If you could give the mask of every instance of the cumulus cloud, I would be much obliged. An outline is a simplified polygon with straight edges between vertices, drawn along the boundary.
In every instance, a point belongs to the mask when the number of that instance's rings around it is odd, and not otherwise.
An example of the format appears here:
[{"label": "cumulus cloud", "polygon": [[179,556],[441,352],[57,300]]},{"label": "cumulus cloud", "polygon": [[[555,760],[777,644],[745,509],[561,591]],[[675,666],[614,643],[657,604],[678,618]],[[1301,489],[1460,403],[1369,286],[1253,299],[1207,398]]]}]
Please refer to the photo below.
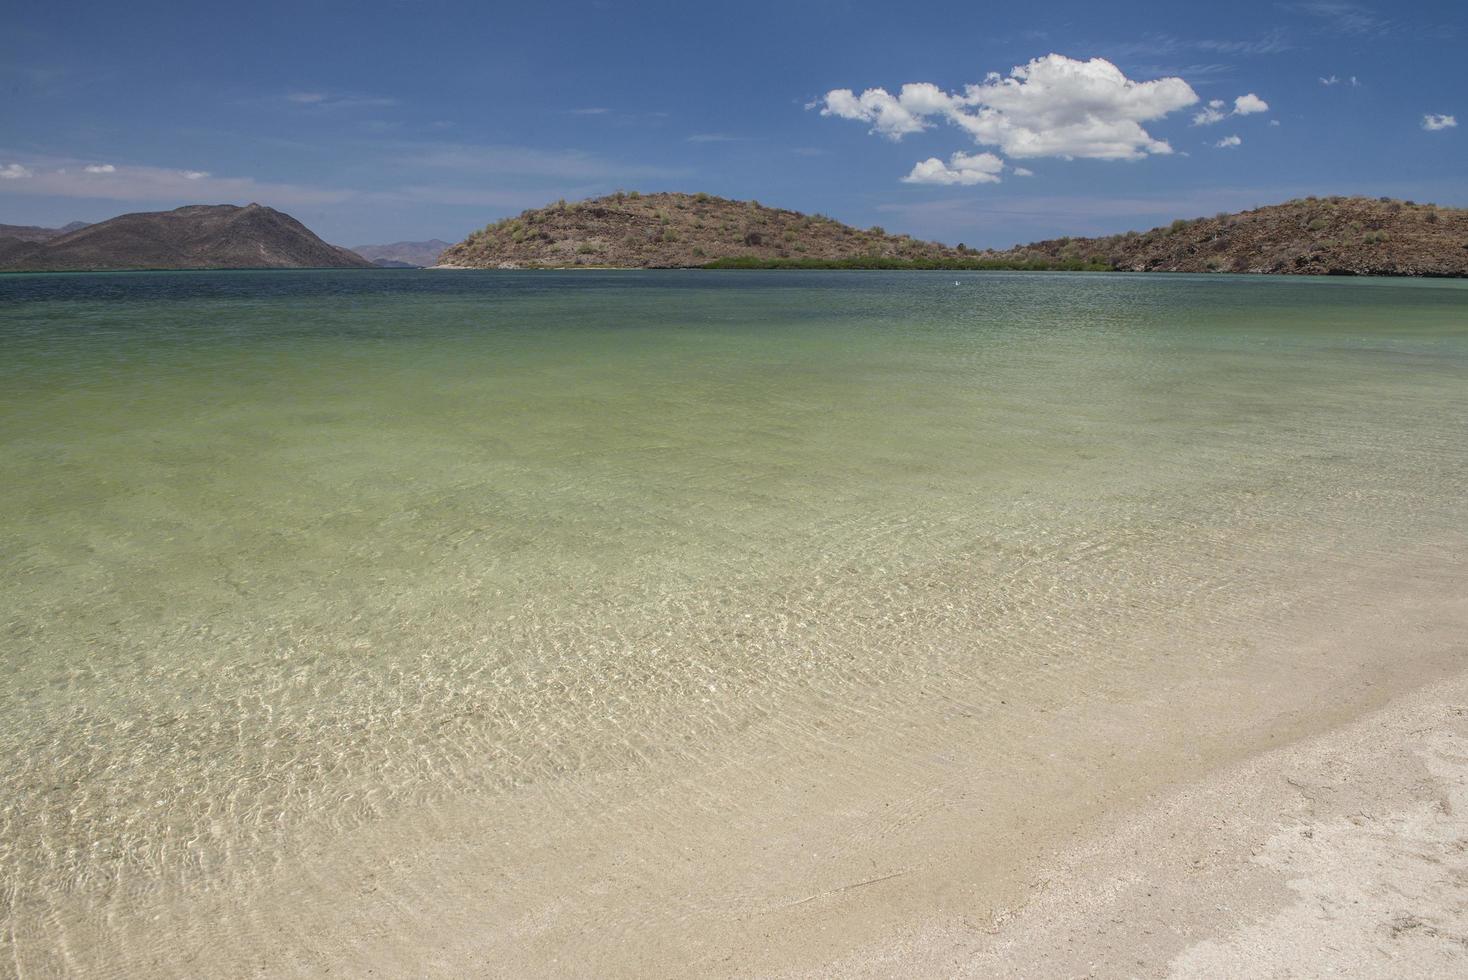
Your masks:
[{"label": "cumulus cloud", "polygon": [[1228,110],[1226,101],[1219,99],[1210,100],[1204,108],[1194,114],[1192,121],[1193,126],[1212,125],[1232,116],[1240,116],[1266,112],[1269,108],[1269,104],[1252,92],[1238,97],[1234,101],[1232,110]]},{"label": "cumulus cloud", "polygon": [[[858,96],[849,89],[833,90],[826,95],[822,114],[872,123],[872,132],[896,141],[906,135],[922,131],[929,125],[915,108],[925,102],[929,91],[938,92],[937,87],[927,83],[904,85],[901,96],[895,97],[880,88],[868,89]],[[904,99],[910,100],[905,106]]]},{"label": "cumulus cloud", "polygon": [[1423,117],[1421,125],[1424,130],[1431,131],[1437,131],[1457,127],[1456,116],[1448,114],[1428,114]]},{"label": "cumulus cloud", "polygon": [[968,154],[958,151],[952,155],[946,165],[941,159],[934,157],[915,164],[911,172],[902,178],[902,182],[920,184],[963,185],[967,186],[982,183],[998,183],[1005,164],[999,157],[991,153]]},{"label": "cumulus cloud", "polygon": [[1265,112],[1269,109],[1269,104],[1253,93],[1249,93],[1234,99],[1234,115],[1246,115]]},{"label": "cumulus cloud", "polygon": [[83,168],[86,173],[101,174],[108,174],[116,172],[116,166],[109,164],[91,164]]},{"label": "cumulus cloud", "polygon": [[1016,167],[1011,171],[1015,176],[1022,177],[1029,177],[1034,176],[1034,172],[1024,167]]},{"label": "cumulus cloud", "polygon": [[1218,148],[1234,148],[1242,145],[1242,139],[1236,135],[1231,135],[1221,139],[1214,145]]},{"label": "cumulus cloud", "polygon": [[943,120],[962,129],[976,144],[995,147],[1014,158],[1049,157],[1130,160],[1173,152],[1168,142],[1152,137],[1142,125],[1199,101],[1195,92],[1183,79],[1174,77],[1139,82],[1127,78],[1114,64],[1098,57],[1084,62],[1052,53],[1014,68],[1006,78],[992,72],[982,83],[967,85],[961,93],[949,93],[930,83],[906,83],[895,96],[881,88],[870,88],[857,95],[850,89],[832,90],[810,107],[820,106],[823,115],[865,122],[872,133],[896,141]]},{"label": "cumulus cloud", "polygon": [[33,176],[33,172],[29,169],[16,163],[9,163],[0,168],[0,179],[15,180]]}]

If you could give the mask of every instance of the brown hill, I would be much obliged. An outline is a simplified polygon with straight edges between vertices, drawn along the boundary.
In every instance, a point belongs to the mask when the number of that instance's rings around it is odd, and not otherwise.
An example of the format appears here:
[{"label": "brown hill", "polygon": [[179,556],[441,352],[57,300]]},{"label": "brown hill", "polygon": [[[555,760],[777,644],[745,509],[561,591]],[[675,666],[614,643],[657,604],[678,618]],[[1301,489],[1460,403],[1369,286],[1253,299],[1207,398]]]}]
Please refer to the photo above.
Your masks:
[{"label": "brown hill", "polygon": [[697,267],[719,260],[837,262],[859,258],[936,261],[961,259],[963,253],[943,245],[887,233],[876,227],[863,231],[826,217],[700,194],[660,193],[643,195],[619,193],[569,205],[564,201],[496,222],[446,250],[439,259],[442,266],[463,268],[608,267],[655,268]]},{"label": "brown hill", "polygon": [[229,205],[192,205],[165,212],[127,214],[42,241],[22,243],[13,238],[0,240],[0,269],[35,271],[151,269],[305,268],[367,268],[371,262],[345,249],[327,244],[289,215],[255,203],[244,207]]},{"label": "brown hill", "polygon": [[1182,219],[1143,233],[1134,232],[1102,238],[1066,238],[1044,241],[992,254],[997,258],[1018,262],[1051,261],[1102,265],[1124,271],[1216,272],[1468,277],[1468,210],[1392,200],[1355,197],[1309,197],[1243,212],[1190,220]]}]

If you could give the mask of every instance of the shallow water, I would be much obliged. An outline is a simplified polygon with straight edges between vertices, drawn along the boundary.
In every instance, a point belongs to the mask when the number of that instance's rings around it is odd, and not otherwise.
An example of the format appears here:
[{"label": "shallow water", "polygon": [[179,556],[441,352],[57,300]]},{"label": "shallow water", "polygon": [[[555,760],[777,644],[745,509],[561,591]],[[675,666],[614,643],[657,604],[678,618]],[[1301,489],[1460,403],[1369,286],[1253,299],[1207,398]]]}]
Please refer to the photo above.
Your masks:
[{"label": "shallow water", "polygon": [[[1468,288],[1459,282],[983,273],[448,273],[388,271],[0,276],[0,874],[9,959],[44,971],[106,961],[149,941],[147,927],[94,931],[166,896],[217,896],[249,926],[259,886],[356,833],[355,859],[401,859],[424,841],[395,829],[472,807],[493,813],[529,792],[555,794],[536,824],[617,813],[630,777],[655,785],[664,771],[711,799],[740,753],[792,753],[901,725],[920,691],[983,711],[1001,703],[1061,705],[1108,685],[1125,686],[1164,649],[1180,674],[1252,655],[1245,641],[1296,608],[1330,600],[1322,582],[1468,528]],[[908,765],[894,737],[891,755],[844,760],[853,781]],[[525,828],[504,821],[490,865],[515,849]]]}]

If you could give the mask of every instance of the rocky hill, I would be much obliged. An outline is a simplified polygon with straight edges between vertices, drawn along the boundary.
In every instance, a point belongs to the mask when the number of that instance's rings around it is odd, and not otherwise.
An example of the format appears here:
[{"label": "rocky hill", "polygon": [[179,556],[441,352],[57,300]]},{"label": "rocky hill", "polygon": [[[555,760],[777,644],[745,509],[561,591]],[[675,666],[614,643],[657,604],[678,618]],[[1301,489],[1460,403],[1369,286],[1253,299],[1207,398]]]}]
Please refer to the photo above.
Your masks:
[{"label": "rocky hill", "polygon": [[351,251],[325,243],[293,217],[257,203],[242,207],[230,205],[192,205],[170,211],[128,214],[39,241],[0,237],[0,269],[35,271],[90,270],[270,268],[370,268],[372,263]]},{"label": "rocky hill", "polygon": [[800,262],[804,264],[834,263],[860,259],[937,262],[962,260],[968,252],[902,235],[891,235],[876,227],[862,231],[829,218],[702,194],[660,193],[643,195],[620,193],[568,205],[564,201],[491,224],[441,254],[442,266],[464,268],[611,267],[652,268],[698,267],[720,260],[741,260],[756,263]]},{"label": "rocky hill", "polygon": [[405,241],[382,245],[364,245],[352,246],[352,250],[381,268],[422,268],[437,264],[439,255],[453,243],[436,239],[424,241]]},{"label": "rocky hill", "polygon": [[1020,262],[1075,261],[1126,271],[1210,272],[1468,277],[1468,210],[1381,198],[1341,197],[1310,197],[1238,213],[1178,221],[1151,230],[1099,238],[1065,238],[1034,243],[991,255]]},{"label": "rocky hill", "polygon": [[1468,277],[1468,211],[1403,201],[1351,197],[1307,198],[1233,214],[1179,221],[1155,229],[1100,238],[1059,238],[999,251],[950,246],[887,233],[880,228],[858,229],[825,217],[699,194],[662,193],[645,195],[621,193],[577,203],[561,202],[496,222],[442,253],[441,265],[462,268],[628,267],[632,268],[731,267],[1046,269]]}]

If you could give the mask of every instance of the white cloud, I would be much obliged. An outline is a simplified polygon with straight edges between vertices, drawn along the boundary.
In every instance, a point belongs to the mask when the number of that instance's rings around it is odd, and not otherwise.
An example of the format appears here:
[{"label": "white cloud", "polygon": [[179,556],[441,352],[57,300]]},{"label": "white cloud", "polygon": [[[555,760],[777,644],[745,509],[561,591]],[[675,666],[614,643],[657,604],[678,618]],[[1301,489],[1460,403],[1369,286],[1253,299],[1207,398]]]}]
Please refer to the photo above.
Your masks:
[{"label": "white cloud", "polygon": [[1238,97],[1234,101],[1232,110],[1227,110],[1227,103],[1221,99],[1210,100],[1205,107],[1193,115],[1192,123],[1195,126],[1212,125],[1227,118],[1265,112],[1269,109],[1269,104],[1252,92]]},{"label": "white cloud", "polygon": [[1012,169],[1013,176],[1024,177],[1029,177],[1034,176],[1034,172],[1027,168],[1023,167],[1016,167]]},{"label": "white cloud", "polygon": [[1351,88],[1360,87],[1361,84],[1356,76],[1353,75],[1344,80],[1336,75],[1318,77],[1320,84],[1328,87],[1343,84],[1348,84]]},{"label": "white cloud", "polygon": [[107,174],[116,172],[116,166],[109,164],[94,164],[83,167],[84,171],[88,173],[99,174]]},{"label": "white cloud", "polygon": [[32,177],[34,173],[29,169],[16,163],[10,163],[0,168],[0,179],[13,180]]},{"label": "white cloud", "polygon": [[[929,126],[920,116],[902,102],[901,97],[894,97],[881,88],[867,89],[858,97],[850,89],[834,90],[826,94],[822,115],[834,115],[842,118],[865,121],[872,124],[872,132],[896,141],[905,135],[925,130]],[[924,83],[917,85],[905,85],[902,90],[905,97],[910,91],[921,89],[936,89],[936,87]],[[926,100],[921,96],[915,96],[914,103],[919,104]]]},{"label": "white cloud", "polygon": [[1213,145],[1218,148],[1234,148],[1242,145],[1242,139],[1236,135],[1231,135],[1221,139]]},{"label": "white cloud", "polygon": [[1269,122],[1269,126],[1274,127],[1279,127],[1281,124],[1278,119],[1271,119]]},{"label": "white cloud", "polygon": [[1234,99],[1234,115],[1246,115],[1265,112],[1269,109],[1269,104],[1253,93],[1249,93]]},{"label": "white cloud", "polygon": [[915,164],[912,171],[901,181],[918,184],[971,185],[982,183],[998,183],[1005,164],[999,157],[991,153],[968,154],[959,152],[952,154],[947,164],[935,157]]},{"label": "white cloud", "polygon": [[1423,116],[1422,129],[1429,131],[1437,131],[1457,127],[1456,116],[1447,114],[1428,114]]},{"label": "white cloud", "polygon": [[832,90],[811,106],[821,106],[822,114],[870,123],[872,133],[894,140],[929,128],[934,118],[945,120],[965,131],[977,144],[997,147],[1012,158],[1050,157],[1133,160],[1173,151],[1166,141],[1153,138],[1141,125],[1198,102],[1197,95],[1182,78],[1171,77],[1141,82],[1130,80],[1112,63],[1098,57],[1084,62],[1052,53],[1014,68],[1006,78],[992,72],[982,83],[967,85],[961,94],[948,93],[929,83],[909,83],[895,96],[880,88],[866,89],[859,97],[850,89]]},{"label": "white cloud", "polygon": [[302,104],[315,104],[323,102],[327,99],[327,94],[319,92],[297,92],[288,94],[286,97],[289,101]]},{"label": "white cloud", "polygon": [[181,172],[182,176],[186,179],[192,181],[198,181],[209,177],[211,173],[204,171],[200,171],[186,170]]},{"label": "white cloud", "polygon": [[1226,103],[1220,99],[1213,99],[1205,107],[1193,116],[1192,124],[1196,126],[1214,124],[1226,118],[1228,114],[1224,110]]}]

